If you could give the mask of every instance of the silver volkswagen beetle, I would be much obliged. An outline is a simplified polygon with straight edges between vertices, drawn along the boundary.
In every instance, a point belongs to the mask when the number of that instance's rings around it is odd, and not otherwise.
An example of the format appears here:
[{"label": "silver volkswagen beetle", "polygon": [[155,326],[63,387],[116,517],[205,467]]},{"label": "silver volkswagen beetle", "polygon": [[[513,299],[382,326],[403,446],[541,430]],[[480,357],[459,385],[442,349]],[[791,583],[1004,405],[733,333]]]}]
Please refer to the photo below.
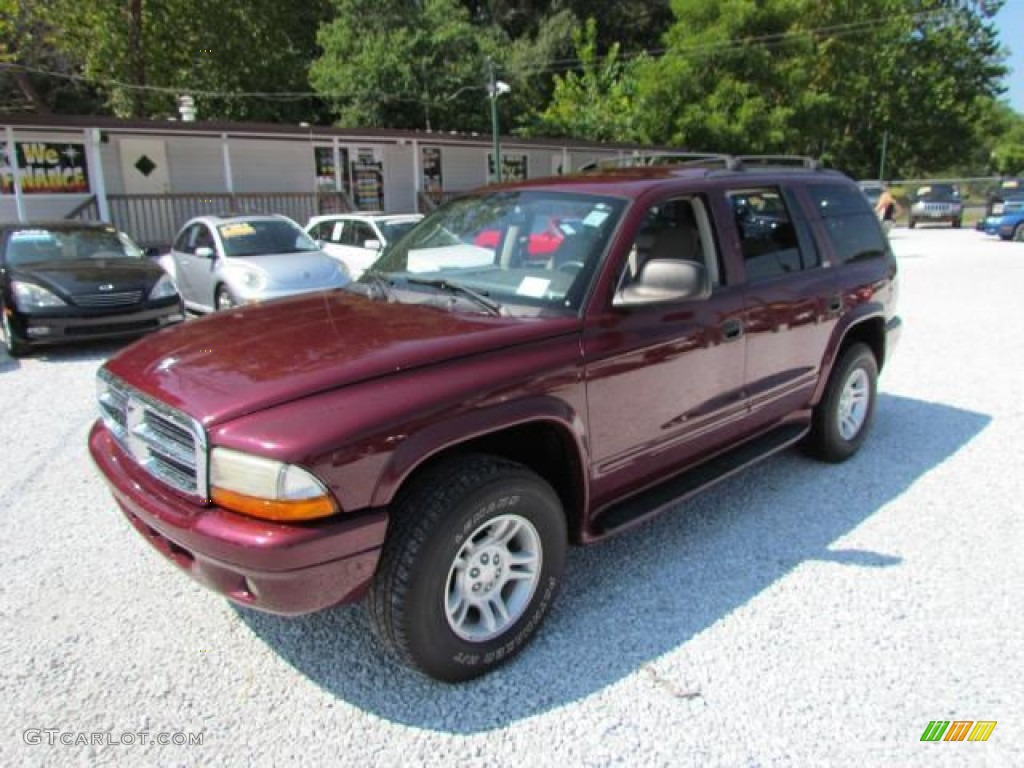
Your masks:
[{"label": "silver volkswagen beetle", "polygon": [[175,281],[187,309],[199,312],[223,310],[242,304],[344,286],[352,279],[344,266],[323,252],[313,240],[291,219],[277,215],[249,215],[228,217],[208,216],[197,217],[187,222],[177,236],[170,252],[160,259],[160,263]]}]

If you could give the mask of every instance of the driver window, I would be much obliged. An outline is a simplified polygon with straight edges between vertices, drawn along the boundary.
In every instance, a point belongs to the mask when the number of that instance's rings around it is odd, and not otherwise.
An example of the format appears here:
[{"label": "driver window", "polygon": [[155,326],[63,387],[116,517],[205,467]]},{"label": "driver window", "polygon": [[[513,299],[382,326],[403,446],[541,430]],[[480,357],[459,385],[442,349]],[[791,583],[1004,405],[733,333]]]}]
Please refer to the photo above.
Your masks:
[{"label": "driver window", "polygon": [[192,252],[194,252],[201,247],[207,247],[216,252],[215,242],[209,229],[205,226],[201,225],[197,225],[197,230],[194,238]]},{"label": "driver window", "polygon": [[619,290],[638,279],[645,264],[652,259],[673,259],[698,262],[704,265],[714,286],[720,282],[708,217],[702,199],[682,197],[660,202],[649,209],[640,227],[632,245],[619,282]]}]

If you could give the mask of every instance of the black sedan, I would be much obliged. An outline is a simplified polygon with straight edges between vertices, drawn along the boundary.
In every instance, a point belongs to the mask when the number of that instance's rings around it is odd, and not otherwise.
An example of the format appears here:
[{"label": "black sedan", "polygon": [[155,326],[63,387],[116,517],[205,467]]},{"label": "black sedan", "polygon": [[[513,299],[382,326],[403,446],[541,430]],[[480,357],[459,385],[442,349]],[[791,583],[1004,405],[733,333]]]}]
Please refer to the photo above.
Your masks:
[{"label": "black sedan", "polygon": [[12,356],[24,355],[33,346],[82,340],[112,338],[137,335],[184,320],[182,301],[171,278],[126,236],[109,225],[84,222],[56,221],[28,223],[7,223],[0,226],[0,306],[3,335],[7,351]]}]

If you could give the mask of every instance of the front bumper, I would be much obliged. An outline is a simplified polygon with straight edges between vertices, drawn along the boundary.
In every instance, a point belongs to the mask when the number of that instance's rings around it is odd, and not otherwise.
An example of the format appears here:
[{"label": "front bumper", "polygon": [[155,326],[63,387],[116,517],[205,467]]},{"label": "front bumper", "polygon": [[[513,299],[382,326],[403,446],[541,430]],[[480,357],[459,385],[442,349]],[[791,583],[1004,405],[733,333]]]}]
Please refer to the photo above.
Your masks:
[{"label": "front bumper", "polygon": [[215,506],[201,507],[184,499],[155,480],[126,455],[99,421],[90,431],[89,448],[94,462],[105,477],[120,508],[131,524],[155,549],[203,585],[240,604],[267,612],[288,615],[305,614],[359,599],[369,585],[377,564],[387,525],[386,511],[376,510],[306,523],[288,525],[248,518]]},{"label": "front bumper", "polygon": [[171,305],[115,314],[98,314],[94,312],[77,315],[62,309],[61,313],[29,313],[15,312],[11,317],[12,328],[17,335],[31,345],[60,344],[83,340],[109,339],[140,335],[184,321],[184,314],[179,302]]}]

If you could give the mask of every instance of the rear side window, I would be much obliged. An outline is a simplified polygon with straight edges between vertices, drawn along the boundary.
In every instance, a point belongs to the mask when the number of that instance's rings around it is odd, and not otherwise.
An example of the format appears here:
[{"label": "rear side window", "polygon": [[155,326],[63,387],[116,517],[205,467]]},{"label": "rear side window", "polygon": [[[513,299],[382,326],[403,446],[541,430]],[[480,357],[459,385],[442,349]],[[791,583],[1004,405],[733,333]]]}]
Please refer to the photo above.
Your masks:
[{"label": "rear side window", "polygon": [[731,191],[728,194],[741,244],[748,282],[759,282],[819,266],[817,254],[813,249],[804,252],[790,206],[778,188],[756,188]]},{"label": "rear side window", "polygon": [[887,249],[877,218],[865,197],[855,187],[843,185],[808,185],[807,190],[825,225],[826,232],[831,242],[839,264],[866,260],[883,256]]}]

